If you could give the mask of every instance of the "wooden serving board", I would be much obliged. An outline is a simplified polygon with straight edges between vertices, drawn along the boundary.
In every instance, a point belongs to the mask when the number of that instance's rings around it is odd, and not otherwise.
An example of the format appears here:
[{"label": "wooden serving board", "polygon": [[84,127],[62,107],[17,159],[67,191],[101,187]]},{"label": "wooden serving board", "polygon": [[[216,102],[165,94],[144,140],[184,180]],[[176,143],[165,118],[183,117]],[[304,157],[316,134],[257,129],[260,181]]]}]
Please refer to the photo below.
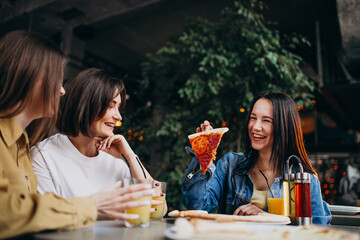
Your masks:
[{"label": "wooden serving board", "polygon": [[227,214],[210,214],[205,211],[199,210],[195,210],[181,211],[175,210],[171,212],[170,211],[169,216],[173,217],[196,218],[212,220],[215,220],[219,222],[234,222],[238,221],[247,222],[251,222],[274,223],[281,223],[286,224],[290,223],[290,218],[285,216],[266,213],[261,213],[257,215],[251,216],[225,215]]}]

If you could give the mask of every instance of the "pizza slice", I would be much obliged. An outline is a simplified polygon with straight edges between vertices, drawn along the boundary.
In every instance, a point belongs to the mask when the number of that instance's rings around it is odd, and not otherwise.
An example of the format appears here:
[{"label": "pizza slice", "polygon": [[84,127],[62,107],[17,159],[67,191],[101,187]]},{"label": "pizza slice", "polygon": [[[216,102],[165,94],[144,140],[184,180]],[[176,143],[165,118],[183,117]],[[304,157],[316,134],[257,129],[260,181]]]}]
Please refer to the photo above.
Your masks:
[{"label": "pizza slice", "polygon": [[194,151],[199,162],[201,167],[202,173],[205,174],[207,169],[209,166],[211,162],[211,160],[215,160],[216,156],[216,151],[218,147],[221,140],[223,134],[227,132],[230,129],[226,128],[217,128],[215,129],[201,132],[189,135],[188,137],[190,141],[191,146]]}]

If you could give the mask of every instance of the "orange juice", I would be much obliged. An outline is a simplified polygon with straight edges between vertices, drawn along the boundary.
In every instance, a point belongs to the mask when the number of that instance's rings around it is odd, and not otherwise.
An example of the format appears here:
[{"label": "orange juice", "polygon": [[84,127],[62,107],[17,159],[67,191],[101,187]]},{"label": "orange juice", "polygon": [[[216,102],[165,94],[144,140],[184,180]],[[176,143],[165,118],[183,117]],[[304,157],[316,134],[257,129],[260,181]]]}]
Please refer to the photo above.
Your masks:
[{"label": "orange juice", "polygon": [[284,199],[282,198],[268,198],[268,212],[273,214],[284,215]]},{"label": "orange juice", "polygon": [[156,209],[156,211],[150,214],[150,218],[152,219],[161,220],[163,216],[164,211],[165,195],[167,194],[163,193],[164,195],[161,197],[154,197],[151,199],[156,200],[163,202],[160,204],[162,205],[152,205],[151,207]]},{"label": "orange juice", "polygon": [[[139,218],[131,220],[126,220],[127,224],[127,225],[132,226],[136,225],[147,226],[149,221],[150,215],[150,210],[151,204],[135,208],[129,209],[126,210],[125,213],[130,214],[138,214],[139,216]],[[147,197],[143,197],[135,201],[151,201],[151,196]]]}]

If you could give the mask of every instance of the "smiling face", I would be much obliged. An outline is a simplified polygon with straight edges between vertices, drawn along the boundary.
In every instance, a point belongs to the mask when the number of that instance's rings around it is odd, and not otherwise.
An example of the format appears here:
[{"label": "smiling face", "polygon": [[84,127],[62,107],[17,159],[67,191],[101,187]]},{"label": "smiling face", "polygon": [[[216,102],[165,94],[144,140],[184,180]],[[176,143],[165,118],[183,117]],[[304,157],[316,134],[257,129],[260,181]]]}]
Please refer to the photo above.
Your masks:
[{"label": "smiling face", "polygon": [[273,108],[272,103],[269,99],[261,98],[255,103],[251,113],[248,125],[248,131],[249,137],[251,141],[252,148],[262,153],[271,152],[273,144],[274,138],[273,114]]},{"label": "smiling face", "polygon": [[110,103],[108,108],[106,111],[105,115],[100,119],[96,120],[91,124],[91,128],[94,132],[96,136],[105,137],[112,136],[113,134],[114,124],[115,126],[116,121],[121,121],[122,119],[119,109],[121,102],[121,98],[119,93]]}]

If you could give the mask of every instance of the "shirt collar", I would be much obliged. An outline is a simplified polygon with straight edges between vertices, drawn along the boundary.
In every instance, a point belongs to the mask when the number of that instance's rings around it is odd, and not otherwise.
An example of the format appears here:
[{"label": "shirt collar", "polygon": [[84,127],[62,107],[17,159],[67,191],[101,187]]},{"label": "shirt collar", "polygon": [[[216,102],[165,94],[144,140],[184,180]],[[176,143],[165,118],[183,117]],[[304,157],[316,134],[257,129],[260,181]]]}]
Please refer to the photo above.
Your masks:
[{"label": "shirt collar", "polygon": [[10,117],[12,118],[0,118],[0,132],[6,145],[9,147],[19,140],[24,133],[26,145],[29,141],[26,132],[26,131],[22,129],[17,121],[14,117]]}]

